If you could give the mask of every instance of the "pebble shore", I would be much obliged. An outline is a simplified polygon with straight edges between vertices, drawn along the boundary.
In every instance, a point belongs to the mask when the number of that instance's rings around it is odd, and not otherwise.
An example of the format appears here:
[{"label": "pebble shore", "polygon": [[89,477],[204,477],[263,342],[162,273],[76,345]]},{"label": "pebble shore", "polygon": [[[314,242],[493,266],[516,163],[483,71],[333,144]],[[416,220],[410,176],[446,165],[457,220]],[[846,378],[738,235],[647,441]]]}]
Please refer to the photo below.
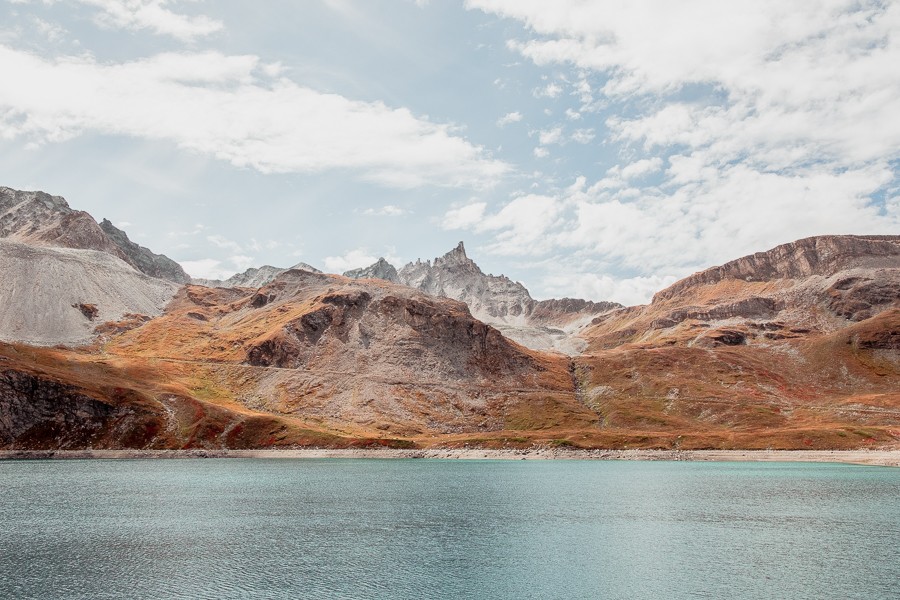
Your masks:
[{"label": "pebble shore", "polygon": [[434,448],[426,449],[391,449],[387,448],[337,449],[304,448],[290,449],[264,449],[242,450],[220,449],[158,450],[0,450],[0,460],[23,459],[150,459],[209,458],[302,459],[342,458],[347,459],[440,459],[493,460],[609,460],[797,462],[833,462],[900,467],[900,450],[652,450],[630,449],[626,450],[576,449],[536,447],[525,449]]}]

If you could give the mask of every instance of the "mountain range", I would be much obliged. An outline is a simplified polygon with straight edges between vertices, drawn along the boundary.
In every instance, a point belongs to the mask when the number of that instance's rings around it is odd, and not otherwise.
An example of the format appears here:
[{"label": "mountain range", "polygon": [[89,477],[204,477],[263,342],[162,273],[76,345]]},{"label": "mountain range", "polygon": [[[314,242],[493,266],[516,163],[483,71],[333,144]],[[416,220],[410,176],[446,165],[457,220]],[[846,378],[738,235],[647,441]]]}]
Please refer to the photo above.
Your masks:
[{"label": "mountain range", "polygon": [[131,242],[123,231],[72,208],[61,197],[0,187],[0,443],[6,449],[105,448],[220,448],[387,445],[403,447],[472,444],[493,447],[545,444],[586,447],[741,448],[849,448],[900,445],[900,236],[823,236],[799,240],[694,274],[657,293],[650,304],[636,307],[574,299],[535,301],[521,283],[482,272],[461,244],[443,256],[398,267],[384,261],[340,275],[323,273],[303,263],[287,268],[263,266],[222,281],[192,280],[176,262]]}]

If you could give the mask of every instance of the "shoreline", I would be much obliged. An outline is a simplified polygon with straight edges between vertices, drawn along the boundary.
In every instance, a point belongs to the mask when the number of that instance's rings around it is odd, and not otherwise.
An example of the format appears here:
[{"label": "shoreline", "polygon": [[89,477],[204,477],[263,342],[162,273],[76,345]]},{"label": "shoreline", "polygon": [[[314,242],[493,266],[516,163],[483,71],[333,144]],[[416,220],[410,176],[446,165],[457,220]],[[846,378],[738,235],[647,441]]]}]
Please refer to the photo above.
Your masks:
[{"label": "shoreline", "polygon": [[564,449],[539,447],[526,449],[487,449],[465,448],[399,449],[382,448],[330,449],[307,448],[289,449],[255,449],[247,450],[225,449],[150,450],[131,449],[111,450],[0,450],[0,460],[21,460],[126,459],[252,458],[251,459],[449,459],[476,460],[617,460],[727,462],[821,462],[900,467],[900,450],[649,450]]}]

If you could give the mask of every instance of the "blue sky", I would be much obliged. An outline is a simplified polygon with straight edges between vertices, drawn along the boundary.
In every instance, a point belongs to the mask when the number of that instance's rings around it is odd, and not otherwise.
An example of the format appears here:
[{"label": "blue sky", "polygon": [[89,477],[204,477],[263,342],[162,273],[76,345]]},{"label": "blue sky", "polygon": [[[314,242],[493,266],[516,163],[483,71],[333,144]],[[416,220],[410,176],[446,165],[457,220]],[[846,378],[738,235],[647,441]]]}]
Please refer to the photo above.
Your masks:
[{"label": "blue sky", "polygon": [[221,276],[262,264],[286,266],[303,261],[333,272],[366,265],[383,255],[396,264],[443,254],[461,239],[484,270],[521,280],[537,298],[571,296],[640,304],[666,284],[699,269],[808,235],[836,233],[900,233],[900,3],[854,1],[652,2],[497,0],[327,0],[318,1],[17,0],[0,4],[0,185],[64,195],[72,206],[117,223],[136,241],[181,262],[195,276]]}]

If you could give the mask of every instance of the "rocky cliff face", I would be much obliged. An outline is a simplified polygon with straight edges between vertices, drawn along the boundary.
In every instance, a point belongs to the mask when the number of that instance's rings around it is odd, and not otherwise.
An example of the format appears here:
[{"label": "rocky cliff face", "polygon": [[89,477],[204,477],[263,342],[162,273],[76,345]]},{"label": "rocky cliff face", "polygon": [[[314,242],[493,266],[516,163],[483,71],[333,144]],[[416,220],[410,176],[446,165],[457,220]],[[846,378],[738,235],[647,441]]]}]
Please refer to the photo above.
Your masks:
[{"label": "rocky cliff face", "polygon": [[[121,406],[90,394],[76,386],[15,369],[3,369],[0,361],[0,447],[10,449],[22,448],[35,449],[64,449],[94,447],[144,447],[155,428],[154,415],[149,411],[136,409],[132,406]],[[116,440],[117,428],[122,436]]]},{"label": "rocky cliff face", "polygon": [[712,285],[728,279],[750,282],[770,281],[781,279],[801,279],[813,276],[830,277],[839,272],[858,268],[875,269],[881,267],[896,268],[900,255],[900,236],[857,236],[846,235],[811,237],[778,246],[768,251],[756,253],[695,274],[679,281],[654,296],[654,302],[662,302],[682,294],[694,292],[699,286]]},{"label": "rocky cliff face", "polygon": [[126,261],[140,271],[150,276],[182,284],[190,282],[190,278],[179,264],[166,256],[153,253],[152,251],[131,241],[125,232],[117,228],[108,219],[102,219],[100,227],[110,240],[120,248],[125,257]]},{"label": "rocky cliff face", "polygon": [[0,238],[35,246],[39,246],[95,250],[105,252],[126,262],[139,271],[151,276],[185,284],[189,278],[178,264],[165,256],[156,254],[130,241],[124,232],[116,228],[106,219],[99,225],[88,212],[71,210],[64,198],[37,191],[19,191],[0,186]]}]

